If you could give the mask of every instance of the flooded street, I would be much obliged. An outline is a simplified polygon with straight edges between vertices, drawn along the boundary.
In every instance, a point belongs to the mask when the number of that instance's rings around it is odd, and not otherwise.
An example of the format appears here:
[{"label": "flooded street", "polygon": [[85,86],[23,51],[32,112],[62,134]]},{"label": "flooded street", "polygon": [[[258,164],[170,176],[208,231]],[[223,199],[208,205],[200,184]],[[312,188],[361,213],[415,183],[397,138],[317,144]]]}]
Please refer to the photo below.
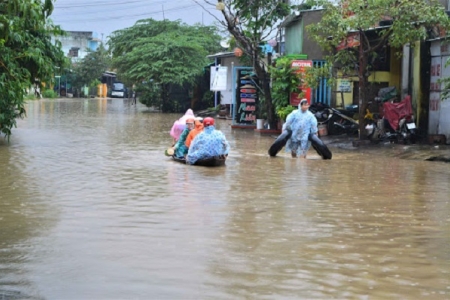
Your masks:
[{"label": "flooded street", "polygon": [[311,149],[307,160],[293,159],[284,152],[272,159],[266,152],[275,138],[248,130],[230,129],[230,120],[217,120],[217,128],[223,131],[231,145],[231,151],[225,167],[212,168],[183,165],[170,160],[163,154],[172,141],[169,132],[173,122],[182,115],[151,113],[144,106],[121,99],[60,99],[28,102],[26,119],[19,121],[8,145],[2,137],[0,146],[0,299],[410,299],[450,299],[450,164],[402,159],[369,151],[331,148],[333,159],[325,162]]}]

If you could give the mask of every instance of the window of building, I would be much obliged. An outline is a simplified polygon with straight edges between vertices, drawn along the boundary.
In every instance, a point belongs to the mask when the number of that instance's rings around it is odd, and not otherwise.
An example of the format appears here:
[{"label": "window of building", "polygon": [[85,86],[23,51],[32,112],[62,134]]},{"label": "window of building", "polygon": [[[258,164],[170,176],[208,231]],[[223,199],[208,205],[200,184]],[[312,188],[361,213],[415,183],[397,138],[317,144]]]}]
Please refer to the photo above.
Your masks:
[{"label": "window of building", "polygon": [[78,57],[78,52],[79,48],[72,47],[69,51],[69,56],[72,57]]}]

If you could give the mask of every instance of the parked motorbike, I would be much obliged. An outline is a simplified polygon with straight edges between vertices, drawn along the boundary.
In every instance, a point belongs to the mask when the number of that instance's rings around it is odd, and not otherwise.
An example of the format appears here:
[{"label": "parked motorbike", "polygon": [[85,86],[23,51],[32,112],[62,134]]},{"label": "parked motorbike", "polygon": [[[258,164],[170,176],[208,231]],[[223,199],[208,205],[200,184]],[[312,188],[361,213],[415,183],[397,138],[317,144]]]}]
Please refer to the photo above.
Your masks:
[{"label": "parked motorbike", "polygon": [[359,125],[358,122],[351,117],[353,113],[349,111],[335,109],[326,104],[320,103],[314,103],[310,105],[309,109],[315,116],[319,124],[324,124],[327,126],[327,130],[330,135],[336,134],[347,134],[349,135],[358,134]]},{"label": "parked motorbike", "polygon": [[387,141],[392,143],[401,142],[407,144],[416,142],[419,137],[418,128],[416,127],[411,104],[411,98],[408,94],[401,102],[394,103],[394,102],[383,102],[383,117],[379,119],[376,115],[372,116],[369,111],[365,118],[368,122],[365,128],[366,128],[369,139],[374,142],[380,142]]}]

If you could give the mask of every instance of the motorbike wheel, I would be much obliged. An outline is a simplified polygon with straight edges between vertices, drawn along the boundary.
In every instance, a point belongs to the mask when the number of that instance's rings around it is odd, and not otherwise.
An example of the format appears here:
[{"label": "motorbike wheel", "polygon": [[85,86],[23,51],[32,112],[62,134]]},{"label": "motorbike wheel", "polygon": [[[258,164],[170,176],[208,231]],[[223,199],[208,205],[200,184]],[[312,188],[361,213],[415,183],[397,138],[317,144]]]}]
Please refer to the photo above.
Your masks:
[{"label": "motorbike wheel", "polygon": [[385,132],[376,125],[376,123],[375,123],[372,131],[368,136],[369,140],[373,143],[377,144],[381,142],[386,136]]},{"label": "motorbike wheel", "polygon": [[420,131],[421,130],[417,128],[412,130],[411,129],[410,136],[411,138],[411,142],[414,144],[421,140],[422,139],[422,135]]},{"label": "motorbike wheel", "polygon": [[333,115],[327,124],[327,128],[329,135],[341,135],[346,133],[345,129],[335,124],[335,122],[337,123],[341,123],[345,120],[341,118],[338,116]]},{"label": "motorbike wheel", "polygon": [[412,143],[412,142],[410,138],[411,137],[406,137],[404,138],[403,139],[403,143],[404,145],[408,145]]},{"label": "motorbike wheel", "polygon": [[327,126],[328,131],[330,135],[341,135],[346,134],[350,136],[358,134],[358,130],[359,128],[355,126],[355,124],[345,119],[335,115],[333,115],[330,119]]},{"label": "motorbike wheel", "polygon": [[381,142],[381,137],[382,137],[380,133],[378,132],[374,132],[369,138],[369,139],[372,143],[377,144]]},{"label": "motorbike wheel", "polygon": [[403,137],[403,143],[406,144],[414,144],[418,141],[419,137],[419,134],[417,128],[415,129],[407,129],[407,127],[405,126],[401,128],[401,134]]}]

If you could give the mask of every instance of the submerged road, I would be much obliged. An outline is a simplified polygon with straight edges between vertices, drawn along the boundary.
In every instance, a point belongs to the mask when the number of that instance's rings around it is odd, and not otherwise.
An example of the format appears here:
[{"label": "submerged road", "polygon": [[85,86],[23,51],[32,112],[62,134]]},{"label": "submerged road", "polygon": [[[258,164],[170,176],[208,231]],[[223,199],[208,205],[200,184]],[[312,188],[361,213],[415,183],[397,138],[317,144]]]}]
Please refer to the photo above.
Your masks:
[{"label": "submerged road", "polygon": [[[333,160],[322,160],[311,150],[306,160],[292,159],[285,152],[272,159],[266,153],[274,138],[246,130],[231,130],[229,120],[217,120],[217,127],[224,132],[232,148],[226,167],[214,168],[187,166],[174,162],[163,155],[170,142],[169,132],[172,122],[181,115],[153,113],[140,104],[133,106],[128,99],[58,99],[33,101],[27,104],[27,118],[19,121],[9,143],[0,139],[0,299],[450,299],[450,164],[423,160],[424,146],[348,147],[348,143],[333,137],[326,138],[333,153]],[[433,146],[426,151],[441,151],[444,146],[438,149]]]}]

